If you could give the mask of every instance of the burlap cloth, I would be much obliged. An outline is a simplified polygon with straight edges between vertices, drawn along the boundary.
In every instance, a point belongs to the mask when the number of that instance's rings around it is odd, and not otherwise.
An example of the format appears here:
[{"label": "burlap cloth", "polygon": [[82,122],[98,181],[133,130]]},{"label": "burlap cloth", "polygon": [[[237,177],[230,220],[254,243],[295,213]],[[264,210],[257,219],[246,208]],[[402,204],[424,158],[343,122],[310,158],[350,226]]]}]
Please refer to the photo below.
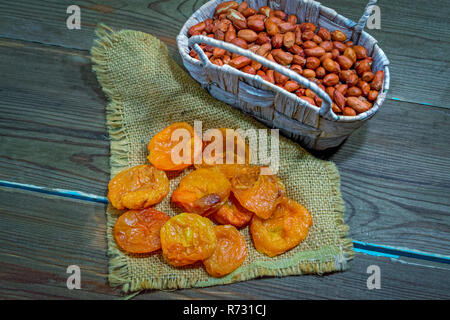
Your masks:
[{"label": "burlap cloth", "polygon": [[[185,121],[193,125],[194,120],[203,120],[203,129],[224,127],[245,129],[266,127],[238,110],[214,99],[171,58],[165,45],[155,37],[145,33],[129,30],[116,32],[101,24],[96,31],[98,37],[91,51],[94,70],[105,93],[110,100],[106,110],[108,132],[111,140],[110,160],[111,176],[128,167],[148,163],[146,146],[153,135],[171,123],[178,121]],[[120,212],[108,205],[107,212],[107,234],[109,262],[109,281],[112,286],[121,286],[124,292],[146,289],[166,289],[200,287],[231,283],[264,276],[281,276],[305,274],[322,274],[346,269],[348,260],[353,257],[352,241],[347,237],[348,226],[343,223],[343,203],[340,192],[340,180],[338,170],[332,162],[317,159],[288,139],[280,136],[280,169],[278,175],[286,186],[288,196],[304,205],[311,212],[314,223],[305,241],[295,248],[275,258],[270,258],[257,252],[254,247],[247,227],[241,230],[247,242],[248,256],[243,265],[232,273],[222,278],[214,278],[208,275],[200,263],[192,267],[175,268],[164,262],[160,252],[149,255],[130,255],[119,249],[112,235],[112,228]],[[155,208],[172,216],[181,211],[170,203],[170,194]],[[171,191],[175,190],[181,176],[169,177]]]}]

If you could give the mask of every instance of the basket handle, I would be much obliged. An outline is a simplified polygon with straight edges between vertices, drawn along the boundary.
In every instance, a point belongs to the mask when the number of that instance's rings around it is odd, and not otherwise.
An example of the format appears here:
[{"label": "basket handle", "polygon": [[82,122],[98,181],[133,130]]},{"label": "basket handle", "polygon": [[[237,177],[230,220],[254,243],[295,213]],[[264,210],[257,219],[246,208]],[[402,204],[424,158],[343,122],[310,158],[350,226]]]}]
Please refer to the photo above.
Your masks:
[{"label": "basket handle", "polygon": [[[322,105],[319,110],[319,114],[329,120],[335,121],[339,119],[331,110],[332,101],[328,95],[318,85],[313,82],[308,80],[302,76],[291,70],[267,59],[248,50],[243,49],[233,44],[208,37],[202,35],[194,36],[189,38],[188,43],[189,47],[192,47],[202,61],[203,65],[209,64],[213,65],[198,44],[201,43],[224,49],[230,52],[244,56],[256,61],[269,68],[295,81],[301,85],[311,90],[322,99]],[[319,108],[311,105],[307,102],[298,98],[301,101],[314,108]],[[278,91],[285,90],[277,87]],[[262,77],[260,81],[264,81]]]},{"label": "basket handle", "polygon": [[359,40],[361,34],[366,24],[368,19],[372,13],[374,5],[377,3],[377,0],[369,0],[364,10],[363,14],[357,23],[354,27],[353,35],[352,37],[355,41],[353,42],[357,43]]}]

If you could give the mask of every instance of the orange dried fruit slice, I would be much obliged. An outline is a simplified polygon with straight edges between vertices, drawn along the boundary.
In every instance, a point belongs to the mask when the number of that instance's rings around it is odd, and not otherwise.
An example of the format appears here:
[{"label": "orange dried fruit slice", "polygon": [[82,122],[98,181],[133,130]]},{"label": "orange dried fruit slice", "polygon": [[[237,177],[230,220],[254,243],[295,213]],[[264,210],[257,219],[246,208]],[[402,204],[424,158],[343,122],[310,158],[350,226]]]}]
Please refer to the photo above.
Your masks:
[{"label": "orange dried fruit slice", "polygon": [[116,241],[120,248],[131,253],[149,253],[157,250],[161,248],[160,235],[160,230],[163,224],[171,218],[169,216],[152,208],[148,208],[140,210],[131,210],[126,212],[119,217],[115,223],[113,232]]},{"label": "orange dried fruit slice", "polygon": [[[216,129],[212,129],[215,131],[210,131],[211,135],[210,140],[203,142],[203,156],[201,164],[196,164],[196,167],[207,167],[213,165],[240,164],[249,164],[250,162],[251,151],[249,146],[238,132],[229,128],[220,128]],[[205,133],[204,140],[208,138],[207,133]]]},{"label": "orange dried fruit slice", "polygon": [[230,195],[226,202],[213,214],[213,218],[220,224],[225,225],[232,225],[238,228],[245,227],[250,221],[253,215],[253,213],[241,206],[232,193]]},{"label": "orange dried fruit slice", "polygon": [[159,170],[150,165],[141,165],[129,168],[122,171],[112,178],[108,186],[109,190],[108,194],[108,198],[113,207],[122,210],[126,208],[129,209],[140,209],[145,208],[160,202],[169,193],[169,181],[164,171]]},{"label": "orange dried fruit slice", "polygon": [[250,224],[250,231],[256,250],[261,253],[272,257],[283,253],[295,247],[307,237],[309,228],[313,223],[312,217],[306,208],[300,204],[284,196],[282,200],[278,205],[269,219],[262,219],[257,216],[253,217]]},{"label": "orange dried fruit slice", "polygon": [[162,226],[160,235],[161,239],[161,245],[164,258],[170,264],[174,266],[179,267],[195,263],[197,261],[206,259],[213,254],[217,244],[217,238],[214,229],[213,223],[208,219],[197,214],[187,213],[182,213],[173,217]]},{"label": "orange dried fruit slice", "polygon": [[195,213],[202,215],[207,215],[212,213],[218,209],[225,203],[230,193],[231,187],[230,183],[223,173],[216,168],[212,167],[213,168],[200,168],[189,173],[181,179],[178,187],[172,194],[172,201],[186,212]]},{"label": "orange dried fruit slice", "polygon": [[185,122],[178,122],[170,125],[159,132],[152,138],[148,145],[149,154],[148,159],[156,168],[166,171],[177,171],[185,169],[194,163],[194,159],[201,156],[202,146],[201,140],[196,134],[193,127],[189,124]]},{"label": "orange dried fruit slice", "polygon": [[275,175],[261,175],[260,171],[263,167],[251,166],[246,166],[246,167],[239,169],[235,175],[231,180],[231,188],[234,195],[241,205],[246,209],[254,213],[258,216],[263,219],[269,218],[277,205],[285,193],[285,187]]},{"label": "orange dried fruit slice", "polygon": [[217,239],[217,245],[212,255],[203,261],[206,270],[211,276],[218,277],[222,277],[236,270],[245,260],[247,253],[246,241],[242,235],[234,226],[228,225],[218,226],[214,228]]}]

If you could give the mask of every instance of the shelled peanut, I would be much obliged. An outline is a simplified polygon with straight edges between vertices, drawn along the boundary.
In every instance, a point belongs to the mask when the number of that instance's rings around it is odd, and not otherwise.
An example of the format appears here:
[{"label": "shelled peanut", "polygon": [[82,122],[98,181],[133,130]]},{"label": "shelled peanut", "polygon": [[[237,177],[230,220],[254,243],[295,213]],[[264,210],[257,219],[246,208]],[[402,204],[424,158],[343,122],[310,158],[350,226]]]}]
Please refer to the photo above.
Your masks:
[{"label": "shelled peanut", "polygon": [[[280,10],[274,10],[267,6],[256,9],[249,7],[247,2],[238,3],[232,0],[218,4],[213,18],[207,19],[191,27],[188,31],[189,36],[202,35],[230,43],[264,57],[269,60],[284,66],[315,83],[330,96],[333,102],[332,107],[333,112],[340,115],[353,116],[368,111],[373,105],[383,84],[384,72],[380,70],[373,73],[371,66],[372,60],[364,47],[353,44],[341,30],[331,31],[323,27],[319,27],[309,22],[300,22],[295,15],[286,13]],[[201,43],[200,47],[211,62],[219,66],[226,64],[249,74],[258,75],[265,80],[290,92],[313,105],[321,107],[322,101],[312,90],[302,87],[295,81],[244,56],[229,52],[226,50]],[[197,53],[191,49],[190,55],[199,60]]]}]

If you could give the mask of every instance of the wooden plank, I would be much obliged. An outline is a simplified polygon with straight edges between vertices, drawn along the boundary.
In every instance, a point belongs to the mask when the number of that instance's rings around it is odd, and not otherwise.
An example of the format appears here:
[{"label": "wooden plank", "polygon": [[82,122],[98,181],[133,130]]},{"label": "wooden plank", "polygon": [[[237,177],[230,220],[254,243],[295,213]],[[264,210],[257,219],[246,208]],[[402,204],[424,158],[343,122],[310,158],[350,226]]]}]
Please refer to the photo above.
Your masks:
[{"label": "wooden plank", "polygon": [[[105,234],[106,220],[104,205],[55,197],[51,198],[38,193],[0,188],[0,211],[2,217],[0,243],[0,298],[29,298],[33,299],[44,298],[54,299],[67,298],[105,298],[120,291],[111,289],[106,282],[107,273],[106,238]],[[69,290],[66,285],[68,275],[66,271],[69,265],[79,265],[81,272],[82,290]]]},{"label": "wooden plank", "polygon": [[[37,299],[116,299],[122,297],[118,289],[111,288],[107,283],[107,267],[104,205],[14,189],[0,188],[0,212],[2,219],[0,226],[0,298]],[[435,267],[408,264],[401,261],[361,254],[357,254],[349,271],[322,276],[294,276],[282,278],[268,278],[209,288],[171,291],[150,291],[138,296],[137,299],[189,299],[194,298],[211,299],[381,299],[448,299],[450,295],[449,269],[447,265]],[[66,288],[67,267],[74,264],[81,267],[81,290],[70,290]],[[366,284],[368,276],[366,268],[371,265],[378,265],[381,271],[381,290],[368,290]]]},{"label": "wooden plank", "polygon": [[414,248],[426,251],[450,255],[448,244],[450,240],[450,221],[448,217],[450,205],[449,193],[450,189],[450,150],[448,146],[450,134],[446,129],[450,122],[450,110],[430,107],[426,112],[426,117],[422,107],[415,104],[387,101],[375,117],[354,133],[342,147],[329,153],[328,158],[337,164],[341,174],[342,193],[346,205],[345,218],[350,227],[351,236],[355,239],[374,243]]},{"label": "wooden plank", "polygon": [[[175,0],[165,1],[135,1],[126,3],[106,1],[81,1],[76,3],[81,7],[82,17],[82,30],[68,30],[65,24],[67,17],[66,8],[74,3],[69,0],[53,2],[41,2],[37,4],[28,0],[23,0],[12,3],[0,3],[0,36],[39,42],[84,50],[90,49],[94,35],[93,31],[98,22],[103,22],[115,28],[130,28],[153,34],[161,39],[167,44],[172,55],[180,65],[181,61],[176,46],[175,38],[186,19],[207,0],[196,1],[192,0],[180,2]],[[368,30],[379,42],[391,61],[391,89],[388,96],[406,101],[450,108],[450,92],[445,84],[450,78],[450,66],[447,54],[450,48],[450,31],[448,19],[450,10],[445,1],[435,0],[424,2],[416,2],[413,7],[409,1],[379,1],[381,12],[381,30]],[[324,0],[322,4],[333,8],[341,14],[356,21],[361,17],[365,3],[357,0],[346,0],[342,1]]]},{"label": "wooden plank", "polygon": [[[345,218],[350,227],[351,237],[357,240],[415,249],[449,255],[448,244],[450,238],[450,222],[448,218],[450,173],[449,166],[450,151],[448,145],[450,134],[446,129],[450,120],[449,110],[429,107],[425,117],[423,106],[388,100],[376,116],[360,129],[339,149],[321,155],[336,162],[341,172],[343,197],[346,203]],[[89,70],[88,60],[83,56],[72,55],[73,50],[59,49],[49,55],[47,50],[57,49],[20,42],[9,42],[0,44],[0,58],[7,62],[1,65],[2,74],[7,74],[0,81],[2,105],[0,115],[0,167],[0,179],[52,188],[64,188],[96,194],[101,196],[105,195],[109,176],[107,134],[104,127],[104,108],[106,103],[91,72],[79,70]],[[40,86],[40,79],[46,79],[48,86]],[[16,65],[23,65],[22,69],[17,70]]]},{"label": "wooden plank", "polygon": [[85,52],[67,50],[15,41],[1,41],[0,46],[0,58],[3,62],[0,67],[0,72],[3,76],[0,82],[0,98],[2,102],[0,106],[0,179],[39,185],[79,190],[100,195],[104,195],[105,183],[109,178],[109,142],[107,138],[104,113],[106,102],[94,75],[91,71],[90,60]]}]

